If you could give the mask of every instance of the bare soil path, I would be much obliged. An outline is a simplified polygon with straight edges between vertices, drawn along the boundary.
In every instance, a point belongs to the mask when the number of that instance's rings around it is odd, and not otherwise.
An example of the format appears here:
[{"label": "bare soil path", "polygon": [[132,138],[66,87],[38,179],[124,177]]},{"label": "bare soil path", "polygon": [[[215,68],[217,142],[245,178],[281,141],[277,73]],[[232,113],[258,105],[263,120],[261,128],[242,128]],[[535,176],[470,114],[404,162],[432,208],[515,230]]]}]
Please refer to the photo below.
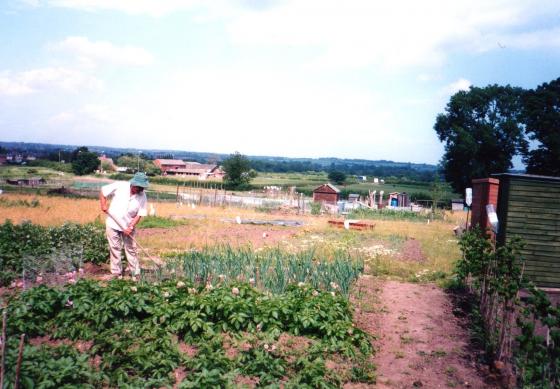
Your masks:
[{"label": "bare soil path", "polygon": [[453,313],[453,306],[449,296],[440,288],[432,284],[419,284],[394,281],[382,281],[366,276],[361,279],[358,285],[358,294],[354,302],[358,308],[355,314],[357,325],[378,337],[376,342],[377,352],[373,362],[377,365],[377,388],[466,388],[498,388],[495,384],[485,380],[485,375],[477,368],[475,352],[469,345],[469,337],[464,320],[456,317]]}]

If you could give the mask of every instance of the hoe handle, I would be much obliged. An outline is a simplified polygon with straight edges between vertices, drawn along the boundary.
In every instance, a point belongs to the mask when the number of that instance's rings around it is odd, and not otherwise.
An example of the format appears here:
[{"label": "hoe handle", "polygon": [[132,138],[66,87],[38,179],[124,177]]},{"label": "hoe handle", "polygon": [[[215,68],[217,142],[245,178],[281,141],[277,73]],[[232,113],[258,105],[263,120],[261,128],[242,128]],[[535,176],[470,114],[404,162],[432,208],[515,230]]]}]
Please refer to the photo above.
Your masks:
[{"label": "hoe handle", "polygon": [[[154,263],[159,266],[161,265],[161,261],[151,256],[138,242],[132,235],[128,235],[135,243],[149,258]],[[124,231],[125,229],[117,219],[107,211],[106,214]]]}]

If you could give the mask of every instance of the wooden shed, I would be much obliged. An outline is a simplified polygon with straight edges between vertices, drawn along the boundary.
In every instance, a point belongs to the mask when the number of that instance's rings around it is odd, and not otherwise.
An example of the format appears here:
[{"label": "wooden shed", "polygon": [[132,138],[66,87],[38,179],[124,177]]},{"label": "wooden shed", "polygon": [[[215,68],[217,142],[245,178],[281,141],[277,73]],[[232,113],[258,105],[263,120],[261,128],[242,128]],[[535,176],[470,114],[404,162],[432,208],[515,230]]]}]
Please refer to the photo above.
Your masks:
[{"label": "wooden shed", "polygon": [[537,286],[547,288],[560,288],[560,177],[552,177],[516,174],[501,174],[495,176],[499,181],[498,208],[499,229],[497,237],[497,243],[502,244],[514,236],[521,236],[526,244],[522,254],[526,261],[525,273]]},{"label": "wooden shed", "polygon": [[340,197],[340,190],[333,185],[329,183],[317,187],[313,191],[313,201],[316,202],[335,204],[339,201]]}]

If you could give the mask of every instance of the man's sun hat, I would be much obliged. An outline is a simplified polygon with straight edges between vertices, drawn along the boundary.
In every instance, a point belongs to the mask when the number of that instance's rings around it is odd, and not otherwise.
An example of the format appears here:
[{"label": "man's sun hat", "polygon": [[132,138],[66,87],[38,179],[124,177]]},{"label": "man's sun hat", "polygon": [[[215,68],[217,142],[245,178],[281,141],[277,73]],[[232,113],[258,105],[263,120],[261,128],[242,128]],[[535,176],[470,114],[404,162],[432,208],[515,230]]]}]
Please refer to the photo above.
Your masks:
[{"label": "man's sun hat", "polygon": [[149,185],[148,178],[145,173],[139,172],[137,172],[130,181],[129,180],[131,186],[135,186],[144,188],[148,188]]}]

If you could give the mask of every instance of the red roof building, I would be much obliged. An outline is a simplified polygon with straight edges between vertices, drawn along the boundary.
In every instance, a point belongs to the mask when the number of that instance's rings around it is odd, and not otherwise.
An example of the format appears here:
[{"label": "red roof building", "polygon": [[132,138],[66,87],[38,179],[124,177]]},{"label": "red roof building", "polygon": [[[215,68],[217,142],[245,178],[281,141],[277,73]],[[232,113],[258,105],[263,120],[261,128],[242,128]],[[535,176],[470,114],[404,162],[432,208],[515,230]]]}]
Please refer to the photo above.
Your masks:
[{"label": "red roof building", "polygon": [[177,175],[197,177],[199,179],[223,179],[225,173],[218,165],[212,164],[203,164],[195,162],[185,162],[181,160],[155,159],[154,164],[161,169],[163,175]]},{"label": "red roof building", "polygon": [[340,190],[333,185],[328,183],[318,187],[314,189],[313,194],[313,201],[316,202],[335,204],[339,201],[340,197]]}]

